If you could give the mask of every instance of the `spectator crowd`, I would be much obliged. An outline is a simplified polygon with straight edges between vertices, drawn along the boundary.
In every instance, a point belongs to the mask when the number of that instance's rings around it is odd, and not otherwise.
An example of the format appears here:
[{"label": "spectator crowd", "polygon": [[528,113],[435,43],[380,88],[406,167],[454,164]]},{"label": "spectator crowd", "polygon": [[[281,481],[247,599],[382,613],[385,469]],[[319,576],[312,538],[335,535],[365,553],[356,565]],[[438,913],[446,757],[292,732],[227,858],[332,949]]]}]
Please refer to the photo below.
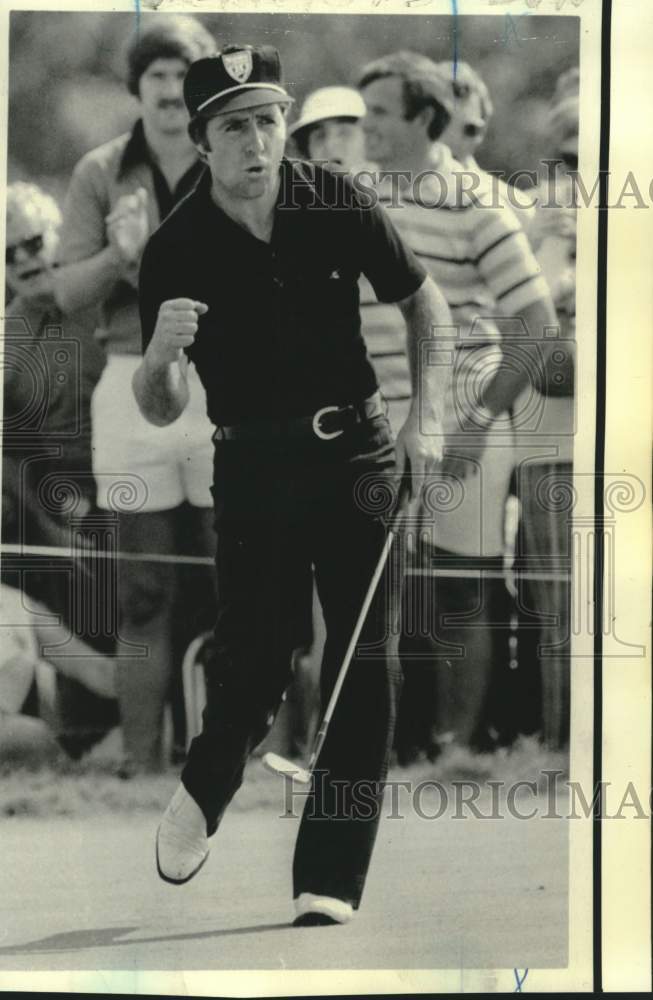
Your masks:
[{"label": "spectator crowd", "polygon": [[[25,740],[50,740],[77,757],[118,723],[122,740],[121,777],[153,772],[180,761],[198,726],[203,678],[217,606],[211,563],[218,540],[213,528],[213,435],[202,384],[189,363],[190,404],[171,426],[154,427],[140,413],[130,386],[141,355],[138,285],[140,258],[150,235],[205,173],[204,153],[189,133],[182,86],[188,65],[221,47],[197,17],[151,14],[126,44],[126,85],[141,109],[131,131],[87,152],[73,171],[63,206],[27,177],[8,185],[6,200],[2,543],[13,548],[3,555],[0,615],[0,756]],[[550,164],[537,186],[519,190],[483,169],[483,142],[493,113],[492,95],[474,67],[398,50],[351,70],[356,87],[325,79],[289,117],[287,155],[347,173],[371,190],[447,300],[452,326],[436,333],[436,351],[425,363],[449,366],[444,410],[444,459],[411,506],[405,542],[409,550],[400,648],[404,685],[394,743],[400,764],[436,757],[450,744],[486,750],[513,740],[519,732],[539,733],[547,748],[562,749],[570,737],[570,565],[568,512],[554,495],[571,484],[574,423],[575,311],[575,216],[572,175],[578,164],[579,69],[569,66],[550,95],[548,134]],[[325,630],[313,581],[308,578],[297,620],[292,686],[267,744],[301,756],[307,751],[320,714],[319,669]],[[369,282],[360,278],[362,333],[396,434],[406,416],[411,391],[402,314],[396,306],[377,301]],[[556,351],[542,349],[546,331],[557,328]]]}]

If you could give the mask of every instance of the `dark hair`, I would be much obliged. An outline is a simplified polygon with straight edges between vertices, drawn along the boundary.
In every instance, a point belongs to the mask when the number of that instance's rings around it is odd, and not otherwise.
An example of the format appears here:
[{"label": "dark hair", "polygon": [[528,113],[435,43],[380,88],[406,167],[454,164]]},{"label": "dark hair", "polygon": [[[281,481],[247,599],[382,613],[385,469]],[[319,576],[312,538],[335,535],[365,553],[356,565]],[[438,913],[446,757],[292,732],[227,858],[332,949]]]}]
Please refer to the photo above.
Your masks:
[{"label": "dark hair", "polygon": [[291,139],[300,159],[309,159],[309,142],[310,134],[318,123],[312,125],[308,125],[294,133]]},{"label": "dark hair", "polygon": [[428,138],[435,141],[442,133],[450,121],[451,115],[441,99],[443,89],[441,76],[435,63],[425,56],[406,50],[402,50],[369,63],[363,69],[357,82],[358,89],[362,89],[379,79],[395,77],[402,82],[402,97],[405,120],[412,121],[424,108],[432,108],[434,112],[428,128]]},{"label": "dark hair", "polygon": [[127,86],[132,95],[138,96],[140,78],[151,63],[157,59],[181,59],[189,65],[198,59],[216,54],[217,48],[216,42],[203,25],[193,17],[185,15],[166,15],[152,14],[141,19],[142,26],[139,32],[132,37],[126,52],[128,71]]},{"label": "dark hair", "polygon": [[209,118],[202,116],[196,116],[189,121],[188,126],[188,133],[192,141],[195,145],[204,146],[206,142],[206,129]]}]

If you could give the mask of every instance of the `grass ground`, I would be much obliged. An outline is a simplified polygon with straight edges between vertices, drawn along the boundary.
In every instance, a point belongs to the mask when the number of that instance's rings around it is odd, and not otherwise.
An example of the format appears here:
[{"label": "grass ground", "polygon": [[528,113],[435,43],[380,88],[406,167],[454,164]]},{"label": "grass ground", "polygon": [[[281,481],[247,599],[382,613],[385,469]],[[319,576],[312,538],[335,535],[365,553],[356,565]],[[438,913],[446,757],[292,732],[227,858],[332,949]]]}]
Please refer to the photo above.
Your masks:
[{"label": "grass ground", "polygon": [[[119,755],[116,730],[106,740],[79,762],[62,760],[53,765],[36,767],[14,766],[0,772],[0,816],[79,817],[101,814],[159,812],[165,808],[178,779],[180,768],[172,768],[160,775],[134,777],[126,781],[117,777],[115,771]],[[477,781],[482,784],[490,780],[500,780],[509,785],[519,781],[535,781],[542,788],[544,771],[554,769],[567,773],[567,754],[547,752],[535,738],[521,738],[512,747],[485,754],[477,754],[463,748],[448,747],[435,763],[422,762],[405,769],[392,767],[390,779],[400,780],[409,776],[411,781],[435,780],[444,785],[457,781]],[[253,758],[247,767],[245,781],[231,807],[237,811],[249,811],[258,807],[277,804],[279,800],[279,778],[264,769],[259,758]]]},{"label": "grass ground", "polygon": [[[87,970],[76,988],[82,991],[196,993],[181,970],[264,970],[266,984],[272,969],[285,976],[288,970],[320,970],[320,985],[332,969],[334,992],[340,992],[348,970],[401,970],[400,990],[411,990],[407,970],[420,970],[422,989],[432,990],[437,970],[457,970],[450,990],[465,991],[467,970],[505,970],[500,981],[514,988],[513,968],[536,970],[565,967],[568,959],[568,875],[569,825],[561,808],[558,820],[543,817],[549,801],[546,792],[528,802],[529,811],[539,800],[540,812],[524,823],[509,809],[490,816],[488,780],[533,781],[542,786],[544,769],[565,770],[565,757],[546,753],[535,740],[524,740],[507,750],[479,756],[450,746],[437,761],[391,771],[390,778],[416,784],[429,780],[446,787],[446,810],[440,812],[440,792],[430,789],[422,798],[399,796],[397,816],[382,821],[361,913],[347,928],[317,927],[303,933],[292,927],[292,859],[303,800],[287,802],[288,786],[253,758],[247,768],[245,782],[226,814],[205,870],[187,886],[171,888],[156,876],[153,845],[157,823],[178,779],[178,767],[156,777],[116,778],[118,733],[80,762],[33,769],[15,767],[0,776],[4,909],[13,916],[0,935],[0,989],[17,987],[19,972],[46,973],[45,986],[52,989],[57,969],[66,973],[63,991],[70,989],[70,970]],[[481,819],[466,811],[460,817],[448,787],[463,779],[481,784]],[[284,980],[275,980],[274,994],[283,996],[307,992],[304,971],[289,992]],[[226,992],[211,978],[209,995],[229,995],[232,984]],[[498,973],[487,972],[490,991],[499,989]],[[154,989],[143,970],[158,970]],[[176,978],[162,990],[163,969]],[[239,995],[254,995],[260,989],[247,984]]]}]

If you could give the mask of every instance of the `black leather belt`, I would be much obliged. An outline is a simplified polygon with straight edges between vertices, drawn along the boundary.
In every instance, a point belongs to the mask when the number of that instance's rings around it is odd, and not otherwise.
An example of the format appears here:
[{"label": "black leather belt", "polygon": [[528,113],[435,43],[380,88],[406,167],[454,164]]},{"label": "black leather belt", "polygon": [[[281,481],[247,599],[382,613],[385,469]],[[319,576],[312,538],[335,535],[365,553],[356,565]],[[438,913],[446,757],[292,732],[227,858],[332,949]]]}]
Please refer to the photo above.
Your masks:
[{"label": "black leather belt", "polygon": [[213,441],[238,440],[266,440],[285,437],[309,437],[314,436],[322,440],[329,440],[339,437],[350,427],[386,414],[386,407],[382,394],[378,391],[360,403],[345,405],[328,405],[320,408],[312,415],[294,418],[254,420],[231,426],[217,426],[213,436]]}]

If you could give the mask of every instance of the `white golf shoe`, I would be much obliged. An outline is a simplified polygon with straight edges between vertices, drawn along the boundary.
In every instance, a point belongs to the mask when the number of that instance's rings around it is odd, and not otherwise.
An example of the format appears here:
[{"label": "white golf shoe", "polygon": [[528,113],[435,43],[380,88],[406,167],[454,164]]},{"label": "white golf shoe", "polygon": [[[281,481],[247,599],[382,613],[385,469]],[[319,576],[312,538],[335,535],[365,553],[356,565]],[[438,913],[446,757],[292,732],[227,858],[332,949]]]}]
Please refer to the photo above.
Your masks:
[{"label": "white golf shoe", "polygon": [[209,845],[204,814],[181,782],[171,800],[163,816],[156,835],[156,859],[158,874],[164,881],[174,884],[182,884],[190,880],[199,870],[205,862],[209,853]]},{"label": "white golf shoe", "polygon": [[316,926],[334,924],[344,924],[349,922],[355,913],[350,903],[333,897],[323,896],[310,893],[301,893],[295,901],[296,917],[294,921],[294,926]]}]

